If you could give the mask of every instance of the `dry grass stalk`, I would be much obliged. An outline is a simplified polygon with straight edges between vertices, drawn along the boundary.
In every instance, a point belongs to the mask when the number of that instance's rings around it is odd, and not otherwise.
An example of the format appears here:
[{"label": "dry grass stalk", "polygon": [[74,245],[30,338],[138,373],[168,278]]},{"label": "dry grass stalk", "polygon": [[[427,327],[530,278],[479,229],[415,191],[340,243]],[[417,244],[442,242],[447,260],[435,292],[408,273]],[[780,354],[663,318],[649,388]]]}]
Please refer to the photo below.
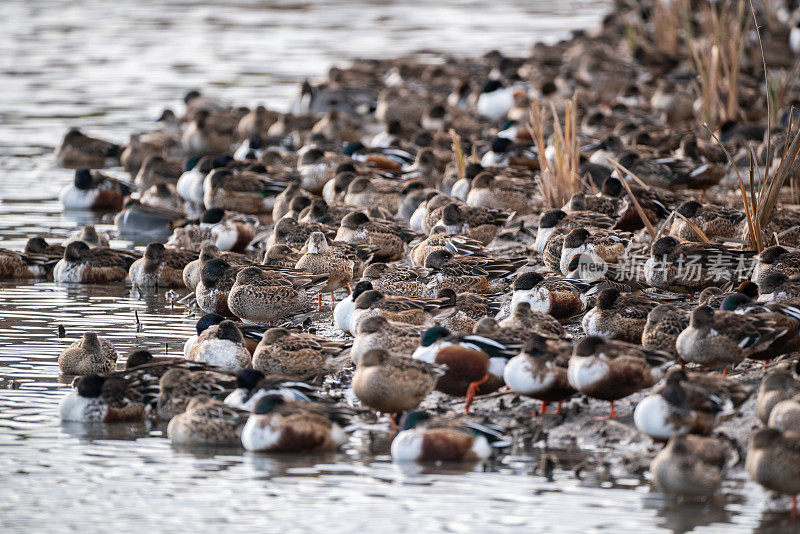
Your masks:
[{"label": "dry grass stalk", "polygon": [[449,132],[452,140],[458,175],[460,179],[465,179],[465,171],[466,167],[462,145],[460,137],[454,129],[450,129]]},{"label": "dry grass stalk", "polygon": [[[756,204],[754,198],[748,199],[747,192],[738,167],[735,163],[732,156],[725,146],[707,124],[703,123],[702,125],[708,132],[715,141],[722,149],[729,161],[737,176],[739,188],[746,214],[746,219],[748,228],[748,232],[751,242],[756,244],[756,250],[760,251],[759,242],[760,231],[756,226],[756,218],[753,209]],[[751,175],[751,193],[753,192],[752,179],[752,172]]]},{"label": "dry grass stalk", "polygon": [[715,44],[710,45],[697,41],[692,48],[692,52],[699,75],[699,94],[702,105],[701,109],[703,122],[716,125],[721,121],[720,110],[719,80],[720,78],[719,47]]},{"label": "dry grass stalk", "polygon": [[723,34],[719,34],[720,44],[723,48],[723,81],[727,88],[726,120],[731,120],[739,116],[741,112],[738,97],[738,80],[740,71],[744,40],[744,35],[748,25],[748,20],[745,16],[745,0],[738,0],[735,18],[729,20],[727,26],[733,31],[726,34],[723,42]]},{"label": "dry grass stalk", "polygon": [[558,208],[564,205],[572,195],[581,191],[581,182],[579,174],[579,160],[580,156],[577,131],[577,104],[574,97],[566,106],[564,123],[562,127],[555,107],[551,103],[551,109],[554,133],[552,137],[555,154],[552,163],[548,162],[546,154],[547,148],[544,131],[546,108],[535,101],[531,103],[531,135],[537,148],[540,167],[539,185],[540,191],[548,208]]},{"label": "dry grass stalk", "polygon": [[657,0],[655,3],[653,17],[651,18],[653,26],[653,38],[655,43],[659,50],[674,55],[678,54],[680,47],[680,30],[685,26],[683,18],[684,10],[678,5],[680,2],[669,0]]},{"label": "dry grass stalk", "polygon": [[746,5],[745,0],[737,0],[735,7],[729,0],[723,0],[717,9],[711,1],[705,4],[700,19],[701,34],[706,37],[690,41],[688,46],[700,79],[699,95],[701,103],[702,121],[715,126],[726,120],[735,120],[743,114],[739,104],[739,77],[744,49],[745,35],[748,29],[749,21],[745,14]]},{"label": "dry grass stalk", "polygon": [[656,235],[656,231],[627,183],[627,181],[624,176],[625,173],[635,178],[636,180],[641,182],[641,180],[623,166],[610,158],[606,157],[606,160],[613,165],[614,165],[620,175],[620,182],[626,190],[630,199],[633,203],[638,215],[647,229],[653,241],[655,240]]},{"label": "dry grass stalk", "polygon": [[704,243],[710,243],[710,240],[708,238],[700,228],[690,220],[681,214],[676,211],[672,212],[678,217],[688,224],[701,239]]}]

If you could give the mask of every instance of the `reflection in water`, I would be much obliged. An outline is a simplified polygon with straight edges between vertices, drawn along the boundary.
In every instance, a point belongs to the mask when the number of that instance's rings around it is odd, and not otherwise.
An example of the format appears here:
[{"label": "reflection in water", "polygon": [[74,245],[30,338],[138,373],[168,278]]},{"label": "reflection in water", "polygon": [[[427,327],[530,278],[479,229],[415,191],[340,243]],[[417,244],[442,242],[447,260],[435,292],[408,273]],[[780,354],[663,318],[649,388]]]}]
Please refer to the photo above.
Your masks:
[{"label": "reflection in water", "polygon": [[134,441],[140,438],[148,436],[150,425],[144,422],[132,423],[119,423],[113,424],[93,423],[61,422],[61,428],[67,435],[80,440],[86,444],[91,444],[97,440],[111,440]]}]

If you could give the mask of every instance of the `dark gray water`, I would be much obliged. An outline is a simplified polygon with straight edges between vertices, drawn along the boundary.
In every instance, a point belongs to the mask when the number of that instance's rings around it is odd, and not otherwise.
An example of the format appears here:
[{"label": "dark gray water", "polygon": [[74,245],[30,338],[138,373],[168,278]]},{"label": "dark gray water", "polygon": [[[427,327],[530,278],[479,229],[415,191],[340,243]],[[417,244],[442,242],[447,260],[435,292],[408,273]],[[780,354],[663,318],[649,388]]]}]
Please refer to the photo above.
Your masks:
[{"label": "dark gray water", "polygon": [[[538,452],[506,454],[496,463],[457,470],[401,468],[390,463],[387,433],[359,431],[341,453],[324,456],[271,456],[174,450],[163,436],[163,428],[140,425],[60,425],[56,407],[67,386],[59,381],[56,359],[60,351],[89,327],[115,342],[120,353],[141,346],[178,353],[193,324],[160,295],[141,297],[122,287],[72,287],[43,283],[4,283],[0,296],[0,521],[1,531],[133,531],[240,530],[349,532],[368,529],[404,532],[554,531],[559,532],[693,530],[699,532],[776,531],[784,517],[761,511],[767,506],[762,491],[749,481],[728,481],[724,498],[709,504],[676,504],[651,491],[640,479],[611,480],[593,473],[577,478],[571,469],[575,462],[563,456],[550,481],[540,475]],[[4,0],[0,12],[0,246],[20,249],[32,234],[60,240],[70,229],[90,221],[107,230],[112,226],[90,214],[63,213],[56,199],[60,188],[71,180],[71,172],[55,167],[52,150],[67,127],[77,125],[91,133],[124,142],[130,132],[150,127],[164,105],[178,108],[182,94],[192,86],[241,104],[263,103],[284,109],[303,77],[321,76],[329,66],[357,56],[385,57],[427,49],[474,56],[492,48],[520,54],[534,41],[560,39],[570,30],[597,23],[606,4],[587,1],[344,2],[168,1],[59,2],[36,0]],[[65,326],[67,338],[57,338],[58,324]],[[135,311],[143,327],[137,333]]]}]

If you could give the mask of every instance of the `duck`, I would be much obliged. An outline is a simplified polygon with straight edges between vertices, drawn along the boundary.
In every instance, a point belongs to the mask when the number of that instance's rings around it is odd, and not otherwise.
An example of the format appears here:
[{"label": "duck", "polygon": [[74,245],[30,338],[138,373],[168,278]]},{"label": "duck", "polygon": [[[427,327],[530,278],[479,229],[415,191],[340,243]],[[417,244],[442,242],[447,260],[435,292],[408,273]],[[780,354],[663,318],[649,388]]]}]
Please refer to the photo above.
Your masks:
[{"label": "duck", "polygon": [[355,299],[366,291],[374,289],[370,280],[361,280],[355,286],[350,294],[335,305],[333,313],[334,325],[340,330],[349,334],[355,334],[350,329],[350,323],[355,306]]},{"label": "duck", "polygon": [[759,284],[759,302],[774,303],[782,303],[792,305],[800,305],[800,279],[796,278],[788,278],[783,272],[775,271],[763,277]]},{"label": "duck", "polygon": [[251,356],[245,344],[242,333],[233,321],[225,320],[216,325],[212,325],[200,333],[196,342],[189,350],[187,360],[195,362],[205,362],[216,366],[227,373],[237,373],[251,364]]},{"label": "duck", "polygon": [[342,358],[337,358],[348,347],[349,343],[333,341],[312,334],[300,333],[293,333],[285,328],[270,328],[264,334],[262,339],[254,353],[252,361],[253,368],[267,375],[279,375],[301,380],[322,376],[335,370]]},{"label": "duck", "polygon": [[710,435],[718,422],[731,416],[750,396],[750,390],[738,382],[718,375],[694,372],[688,373],[680,369],[671,369],[667,374],[663,385],[637,404],[634,413],[634,423],[640,431],[657,440],[667,440],[676,435],[688,433],[706,435]]},{"label": "duck", "polygon": [[229,405],[242,410],[253,411],[257,402],[265,396],[272,394],[280,395],[289,400],[304,402],[318,402],[323,401],[319,388],[300,381],[285,377],[272,375],[268,376],[254,368],[245,368],[236,377],[236,389],[225,398],[224,402]]},{"label": "duck", "polygon": [[[534,332],[545,336],[558,338],[562,337],[567,338],[568,334],[560,322],[550,315],[546,313],[534,310],[531,307],[527,302],[519,302],[513,307],[510,315],[498,322],[497,326],[502,330],[519,330],[525,333]],[[489,315],[485,313],[485,317]]]},{"label": "duck", "polygon": [[[307,223],[314,222],[326,224],[337,227],[341,224],[342,219],[347,215],[352,212],[353,208],[342,204],[330,204],[324,200],[319,198],[308,199],[308,204],[298,211],[298,210],[294,198],[291,202],[291,211],[297,211],[299,222],[303,222]],[[306,199],[306,197],[297,197],[301,199]],[[305,205],[305,200],[301,202]]]},{"label": "duck", "polygon": [[488,256],[488,251],[478,242],[470,238],[447,233],[434,228],[430,235],[411,248],[408,255],[412,265],[416,266],[423,267],[429,255],[438,250],[449,250],[460,255],[470,255],[478,257],[484,257]]},{"label": "duck", "polygon": [[258,105],[255,109],[251,110],[240,119],[237,126],[237,132],[240,138],[247,138],[251,136],[265,133],[271,125],[275,123],[280,115],[278,112],[268,109],[262,105]]},{"label": "duck", "polygon": [[310,147],[302,153],[297,162],[297,169],[301,176],[300,186],[307,192],[317,195],[321,194],[324,187],[327,182],[338,174],[337,169],[340,164],[346,162],[339,156],[332,158],[326,155],[324,151],[315,147]]},{"label": "duck", "polygon": [[397,463],[422,462],[476,462],[486,460],[491,456],[492,448],[508,447],[510,443],[499,430],[469,420],[435,417],[425,411],[412,411],[404,415],[402,421],[402,430],[394,437],[390,449],[393,461]]},{"label": "duck", "polygon": [[437,293],[437,299],[446,299],[456,304],[444,313],[440,314],[437,318],[438,323],[457,334],[464,334],[472,332],[477,321],[487,316],[494,317],[500,312],[501,306],[497,295],[482,295],[466,292],[456,294],[451,288],[444,288]]},{"label": "duck", "polygon": [[372,288],[391,295],[401,295],[413,298],[423,298],[427,292],[427,287],[429,272],[426,268],[397,263],[389,264],[381,262],[372,262],[365,268],[361,279],[362,282],[369,282]]},{"label": "duck", "polygon": [[352,170],[345,170],[337,173],[336,176],[328,181],[323,188],[322,197],[327,203],[332,204],[340,203],[344,202],[350,183],[354,181],[358,176],[354,165]]},{"label": "duck", "polygon": [[764,425],[768,425],[773,408],[780,402],[791,399],[800,394],[800,383],[789,368],[781,367],[767,373],[760,385],[757,397],[756,408],[756,414],[758,418]]},{"label": "duck", "polygon": [[82,168],[75,171],[73,182],[60,191],[59,200],[66,210],[109,210],[116,211],[122,208],[126,198],[138,189],[134,184],[108,176],[97,171]]},{"label": "duck", "polygon": [[370,315],[359,322],[350,352],[351,359],[357,366],[362,354],[374,349],[384,350],[394,357],[410,357],[419,346],[420,340],[428,329],[423,326],[417,326],[390,320],[382,315]]},{"label": "duck", "polygon": [[386,221],[372,221],[369,216],[361,212],[352,212],[343,218],[335,239],[347,243],[374,247],[373,260],[379,262],[389,262],[401,260],[404,256],[405,250],[405,244],[413,236],[405,230],[393,223]]},{"label": "duck", "polygon": [[257,229],[260,225],[259,221],[252,216],[248,216],[225,211],[219,208],[211,208],[202,213],[198,223],[187,224],[174,228],[166,244],[171,247],[196,250],[207,244],[212,244],[222,251],[230,251],[244,254],[255,236]]},{"label": "duck", "polygon": [[342,241],[336,237],[335,229],[327,225],[319,223],[301,223],[288,214],[276,222],[272,233],[265,244],[268,249],[277,244],[285,244],[298,249],[302,248],[312,233],[316,231],[322,232],[327,237],[333,238],[337,241]]},{"label": "duck", "polygon": [[558,405],[554,413],[561,413],[562,403],[574,395],[577,391],[568,382],[566,365],[570,354],[557,344],[549,343],[547,338],[537,334],[533,334],[528,338],[521,353],[508,360],[503,372],[503,378],[511,391],[536,399],[542,402],[539,414],[547,414],[547,404],[556,401]]},{"label": "duck", "polygon": [[331,248],[325,235],[321,232],[313,232],[309,237],[305,245],[306,252],[297,262],[293,268],[317,275],[327,275],[327,283],[319,292],[330,292],[332,303],[334,299],[332,291],[345,287],[349,288],[353,275],[354,262],[335,249]]},{"label": "duck", "polygon": [[800,394],[790,399],[781,401],[776,404],[771,411],[768,423],[769,428],[774,428],[783,432],[788,431],[800,432]]},{"label": "duck", "polygon": [[65,245],[50,244],[43,238],[38,236],[27,240],[24,250],[24,254],[39,256],[44,256],[50,261],[54,260],[57,261],[62,258],[65,250]]},{"label": "duck", "polygon": [[640,153],[628,151],[619,155],[618,163],[633,173],[648,185],[671,190],[683,188],[706,190],[720,182],[725,173],[725,166],[706,162],[698,164],[691,160],[674,158],[664,158],[649,160],[644,159]]},{"label": "duck", "polygon": [[193,156],[211,155],[228,153],[231,146],[232,140],[230,132],[225,131],[219,121],[220,117],[219,112],[214,110],[200,109],[194,113],[182,135],[181,140],[184,149],[188,155]]},{"label": "duck", "polygon": [[790,278],[800,275],[800,250],[794,250],[790,251],[780,245],[765,248],[758,254],[756,263],[751,278],[759,286],[765,277],[773,272],[779,272],[788,278]]},{"label": "duck", "polygon": [[529,135],[527,139],[520,139],[520,142],[515,142],[516,138],[505,137],[516,135],[512,132],[520,133],[525,131],[512,127],[504,131],[499,132],[498,136],[492,139],[490,144],[490,148],[483,156],[480,160],[481,165],[485,167],[493,167],[497,168],[510,166],[525,167],[535,170],[539,169],[538,151],[531,148],[531,140]]},{"label": "duck", "polygon": [[[195,325],[196,333],[189,337],[184,343],[183,352],[184,358],[188,359],[189,352],[196,344],[200,335],[209,327],[219,324],[227,318],[217,314],[212,313],[202,316]],[[264,328],[258,325],[252,325],[236,322],[234,322],[241,332],[244,338],[245,345],[250,353],[252,354],[263,336]]]},{"label": "duck", "polygon": [[662,351],[677,357],[676,341],[681,332],[690,326],[690,312],[673,304],[660,304],[649,311],[641,338],[644,349]]},{"label": "duck", "polygon": [[[438,192],[422,205],[418,206],[418,208],[412,216],[409,224],[413,224],[413,229],[426,234],[430,234],[433,228],[438,227],[438,223],[441,219],[442,208],[457,201],[454,198],[440,192]],[[448,232],[443,225],[439,231],[443,233],[450,233],[454,235],[460,235],[456,232]]]},{"label": "duck", "polygon": [[468,413],[475,395],[479,393],[487,393],[497,390],[502,384],[503,370],[508,360],[517,354],[521,347],[517,345],[507,345],[486,336],[472,334],[464,336],[453,336],[449,330],[439,325],[430,328],[423,334],[420,344],[411,357],[429,363],[447,366],[447,373],[437,381],[437,390],[449,395],[466,397],[464,413]]},{"label": "duck", "polygon": [[[797,247],[800,243],[800,210],[790,207],[776,206],[770,213],[769,221],[762,228],[763,236],[769,236],[778,243],[791,247]],[[740,237],[747,246],[753,247],[751,240],[749,229],[744,222],[740,227]],[[800,168],[794,167],[795,170],[790,171],[790,175],[794,175]]]},{"label": "duck", "polygon": [[638,344],[642,343],[642,336],[649,312],[659,304],[642,293],[632,293],[622,294],[615,288],[608,288],[600,291],[597,297],[596,305],[583,316],[581,323],[583,329],[586,334],[592,336],[599,336],[606,339],[616,339],[630,343]]},{"label": "duck", "polygon": [[94,332],[85,332],[80,340],[74,342],[60,353],[58,358],[59,368],[63,374],[72,375],[105,374],[113,372],[116,367],[117,353],[112,343],[100,337]]},{"label": "duck", "polygon": [[800,433],[791,430],[782,432],[773,428],[764,428],[755,432],[749,439],[745,467],[749,475],[757,482],[766,488],[778,493],[790,495],[792,501],[791,518],[797,518],[797,495],[800,491]]},{"label": "duck", "polygon": [[196,156],[184,159],[182,166],[183,171],[176,183],[176,189],[179,195],[186,201],[198,206],[202,206],[204,193],[203,186],[205,178],[214,168],[225,166],[227,162],[225,156],[205,156],[201,157]]},{"label": "duck", "polygon": [[[781,336],[765,350],[750,354],[748,358],[756,360],[763,360],[766,366],[772,358],[800,349],[800,308],[795,306],[782,303],[772,303],[758,304],[753,302],[751,298],[743,294],[734,294],[726,297],[720,305],[720,310],[733,311],[744,315],[761,317],[772,323],[774,327],[785,329],[785,333]],[[744,283],[753,285],[751,281]]]},{"label": "duck", "polygon": [[412,182],[401,193],[402,200],[398,209],[397,218],[409,226],[413,230],[423,232],[422,223],[427,213],[427,202],[440,194],[438,190],[424,187],[418,182]]},{"label": "duck", "polygon": [[694,200],[690,200],[681,204],[676,211],[685,218],[675,218],[668,234],[680,240],[699,242],[703,240],[689,224],[687,219],[701,230],[708,240],[713,240],[717,238],[732,238],[740,236],[745,218],[744,212],[719,206],[708,204],[704,205]]},{"label": "duck", "polygon": [[131,264],[128,277],[133,285],[140,288],[157,287],[171,288],[184,286],[183,271],[187,264],[197,258],[197,254],[184,250],[168,249],[162,243],[152,242],[147,245],[143,256]]},{"label": "duck", "polygon": [[687,497],[707,497],[716,493],[725,479],[726,468],[729,462],[730,450],[721,440],[702,436],[679,434],[670,438],[666,446],[655,457],[649,466],[653,477],[653,485],[664,493]]},{"label": "duck", "polygon": [[368,208],[374,206],[380,206],[392,214],[396,214],[399,209],[401,201],[401,195],[404,189],[403,183],[396,180],[379,178],[374,176],[358,176],[349,183],[343,198],[345,204],[360,208]]},{"label": "duck", "polygon": [[42,277],[46,276],[57,262],[44,255],[26,253],[0,248],[0,279],[21,279]]},{"label": "duck", "polygon": [[[449,194],[455,198],[464,202],[466,202],[467,197],[471,188],[472,181],[477,175],[486,170],[479,162],[471,162],[466,165],[463,178],[456,172],[453,177],[452,185]],[[443,183],[442,188],[443,192],[447,192],[446,188],[448,184]]]},{"label": "duck", "polygon": [[456,304],[456,299],[452,294],[441,298],[430,298],[412,299],[407,297],[388,295],[373,289],[364,292],[356,298],[348,329],[352,332],[357,332],[360,321],[371,315],[380,314],[391,320],[414,325],[422,325],[431,323],[434,318],[438,317],[443,313],[450,313]]},{"label": "duck", "polygon": [[228,305],[228,296],[239,272],[244,267],[235,267],[219,257],[210,259],[203,264],[201,268],[200,279],[195,288],[195,298],[200,309],[206,313],[212,313],[228,317],[234,316]]},{"label": "duck", "polygon": [[183,99],[185,106],[185,112],[180,121],[184,122],[192,120],[199,112],[204,111],[208,113],[215,112],[224,112],[230,110],[230,106],[225,102],[217,98],[204,95],[197,89],[191,89],[185,94]]},{"label": "duck", "polygon": [[[273,221],[277,221],[281,219],[291,211],[297,208],[303,209],[311,204],[313,197],[303,190],[298,182],[292,181],[286,186],[282,192],[275,197],[272,212],[272,217]],[[296,198],[299,199],[300,205],[292,205]]]},{"label": "duck", "polygon": [[162,183],[154,184],[140,193],[139,200],[143,205],[171,210],[182,213],[186,213],[185,206],[185,201],[178,194],[173,184]]},{"label": "duck", "polygon": [[169,185],[173,186],[171,191],[178,199],[177,191],[174,187],[178,180],[182,174],[183,161],[179,158],[171,158],[158,154],[155,154],[145,157],[137,174],[135,175],[134,182],[139,188],[146,190],[154,186],[162,185]]},{"label": "duck", "polygon": [[537,232],[534,247],[539,254],[543,254],[550,238],[557,233],[565,236],[570,230],[588,226],[596,228],[611,228],[615,223],[615,219],[588,211],[567,210],[572,206],[571,201],[562,209],[551,209],[544,212],[539,219]]},{"label": "duck", "polygon": [[505,279],[511,276],[528,262],[527,258],[512,258],[506,259],[457,255],[447,248],[433,250],[425,260],[425,267],[432,271],[430,286],[434,287],[437,291],[446,288],[453,289],[456,293],[471,292],[480,294],[495,293],[503,289],[506,285]]},{"label": "duck", "polygon": [[586,261],[590,260],[605,264],[618,265],[624,263],[627,256],[629,243],[625,234],[614,231],[597,230],[592,234],[585,228],[577,228],[570,231],[564,238],[559,266],[562,275],[570,275],[569,267],[575,256],[580,255]]},{"label": "duck", "polygon": [[242,171],[235,173],[227,168],[218,168],[213,170],[204,178],[203,187],[203,204],[206,209],[217,208],[251,215],[268,214],[272,212],[276,196],[281,193],[290,182],[293,177],[274,174],[267,175],[260,172]]},{"label": "duck", "polygon": [[514,179],[499,179],[488,172],[481,172],[472,181],[465,201],[468,206],[494,208],[514,212],[519,216],[534,213],[536,207],[533,200],[536,196],[536,184],[533,180]]},{"label": "duck", "polygon": [[514,105],[514,92],[520,89],[512,87],[504,87],[500,80],[494,79],[486,82],[481,91],[476,102],[476,108],[479,114],[491,120],[496,121],[505,119],[508,113]]},{"label": "duck", "polygon": [[91,247],[109,247],[109,235],[105,232],[98,232],[94,225],[85,225],[70,234],[68,238],[62,243],[62,247],[67,245],[73,241],[82,241],[86,243]]},{"label": "duck", "polygon": [[158,207],[145,204],[136,199],[128,198],[125,203],[122,210],[115,215],[114,222],[118,234],[123,237],[130,237],[146,236],[160,240],[165,240],[176,227],[186,223],[186,217],[183,212],[163,207]]},{"label": "duck", "polygon": [[233,154],[233,158],[234,160],[246,162],[247,161],[258,160],[263,155],[267,148],[264,141],[261,136],[257,134],[253,134],[245,137]]},{"label": "duck", "polygon": [[393,428],[397,426],[393,415],[415,409],[434,389],[437,381],[447,370],[441,366],[410,358],[393,356],[381,349],[371,349],[360,357],[351,385],[352,391],[362,404],[381,413],[389,414]]},{"label": "duck", "polygon": [[120,159],[123,149],[120,145],[84,134],[77,128],[70,128],[64,136],[61,142],[55,150],[56,162],[63,167],[77,169],[97,169],[116,166],[120,166]]},{"label": "duck", "polygon": [[[182,155],[182,149],[177,132],[177,123],[175,128],[160,128],[147,133],[135,133],[130,135],[128,143],[120,156],[121,167],[132,176],[136,176],[144,161],[148,156],[166,154],[176,157]],[[162,116],[166,125],[169,114],[166,109]]]},{"label": "duck", "polygon": [[169,421],[176,415],[183,412],[192,398],[198,395],[206,395],[213,398],[224,398],[236,389],[236,376],[218,369],[211,368],[209,369],[195,370],[182,366],[176,366],[166,371],[159,380],[158,395],[156,402],[156,415],[163,421]]},{"label": "duck", "polygon": [[[740,284],[737,288],[727,291],[721,288],[714,286],[708,287],[701,291],[698,297],[698,305],[704,304],[714,308],[727,309],[722,307],[724,301],[734,295],[741,295],[734,301],[736,305],[745,304],[750,305],[752,301],[756,301],[759,296],[759,291],[758,287],[754,282],[746,281]],[[746,297],[746,301],[742,300],[740,303],[738,299],[744,299]],[[736,307],[730,307],[731,311]]]},{"label": "duck", "polygon": [[405,87],[386,87],[378,94],[375,112],[375,119],[380,122],[387,124],[395,121],[402,124],[411,123],[418,123],[421,119],[424,110],[422,105],[420,96],[414,93]]},{"label": "duck", "polygon": [[59,413],[61,421],[87,423],[109,423],[139,421],[144,420],[146,413],[145,405],[149,403],[152,392],[151,384],[125,372],[108,375],[88,374],[76,379],[70,392],[62,398],[59,404]]},{"label": "duck", "polygon": [[636,392],[653,386],[664,374],[666,370],[674,361],[668,353],[644,350],[635,345],[616,340],[605,340],[598,336],[588,336],[581,339],[574,347],[568,366],[568,381],[573,388],[587,396],[610,402],[609,418],[618,417],[614,408],[614,401],[628,396]]},{"label": "duck", "polygon": [[278,243],[267,249],[262,260],[261,265],[276,268],[280,268],[293,269],[302,256],[300,252],[294,249],[290,246],[282,243]]},{"label": "duck", "polygon": [[597,165],[601,165],[610,168],[614,168],[607,160],[607,158],[613,159],[617,159],[620,153],[624,152],[625,146],[621,138],[616,135],[607,135],[598,141],[581,147],[581,151],[590,154],[588,162]]},{"label": "duck", "polygon": [[183,412],[175,415],[169,422],[167,428],[167,436],[175,445],[184,446],[225,447],[240,447],[242,430],[249,416],[249,412],[237,409],[219,400],[213,399],[205,395],[199,395],[191,398]]},{"label": "duck", "polygon": [[220,258],[233,267],[242,267],[249,264],[251,261],[246,255],[229,252],[221,252],[216,245],[210,244],[201,246],[199,255],[197,259],[187,263],[183,270],[182,275],[184,285],[191,291],[195,291],[200,281],[203,268],[209,260]]},{"label": "duck", "polygon": [[749,279],[749,271],[747,267],[755,255],[755,251],[739,250],[723,245],[687,242],[681,242],[671,236],[660,237],[653,243],[650,256],[644,266],[645,281],[650,287],[681,293],[693,293],[719,283],[721,279],[730,278],[726,281],[738,284]]},{"label": "duck", "polygon": [[480,207],[467,206],[456,202],[452,202],[431,213],[433,217],[439,216],[439,220],[434,225],[440,225],[449,233],[468,236],[486,246],[494,240],[501,228],[505,226],[513,214],[507,212]]},{"label": "duck", "polygon": [[342,409],[317,403],[310,403],[287,400],[278,395],[267,395],[259,400],[253,412],[248,419],[242,432],[242,443],[245,449],[251,452],[311,452],[335,450],[348,440],[344,429],[350,420]]},{"label": "duck", "polygon": [[[289,315],[310,311],[313,307],[313,294],[319,294],[328,282],[327,275],[309,275],[299,272],[284,273],[276,271],[265,271],[262,267],[250,266],[239,271],[227,295],[227,309],[246,323],[272,323]],[[210,260],[210,264],[218,260]]]},{"label": "duck", "polygon": [[159,379],[169,370],[176,367],[181,367],[191,371],[206,370],[218,370],[217,366],[200,362],[192,362],[183,357],[169,357],[165,356],[161,357],[154,356],[150,351],[143,349],[139,349],[130,352],[127,357],[125,364],[125,371],[135,371],[140,374],[145,378]]},{"label": "duck", "polygon": [[101,247],[91,248],[85,243],[81,241],[76,241],[69,244],[65,249],[63,258],[56,264],[53,270],[54,280],[60,283],[96,283],[105,284],[123,281],[127,276],[129,268],[138,257],[133,253]]},{"label": "duck", "polygon": [[787,332],[787,328],[777,326],[774,321],[758,315],[751,315],[722,310],[715,310],[704,304],[692,310],[689,326],[676,338],[676,348],[681,361],[701,364],[707,366],[720,366],[729,367],[739,363],[749,356],[766,350]]},{"label": "duck", "polygon": [[585,304],[581,297],[582,292],[587,288],[578,281],[557,277],[546,278],[540,273],[533,271],[529,271],[519,275],[512,284],[513,291],[511,301],[512,309],[522,302],[528,303],[531,309],[539,312],[546,313],[559,320],[564,320],[582,313],[585,308]]}]

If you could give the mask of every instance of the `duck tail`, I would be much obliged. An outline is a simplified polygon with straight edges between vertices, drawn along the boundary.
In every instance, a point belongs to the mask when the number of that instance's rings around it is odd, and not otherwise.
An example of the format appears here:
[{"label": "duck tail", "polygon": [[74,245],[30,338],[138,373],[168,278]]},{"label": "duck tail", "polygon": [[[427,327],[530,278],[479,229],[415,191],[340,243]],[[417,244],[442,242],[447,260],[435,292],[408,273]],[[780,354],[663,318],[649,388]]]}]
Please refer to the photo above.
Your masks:
[{"label": "duck tail", "polygon": [[499,429],[478,423],[474,422],[467,422],[463,425],[475,435],[481,435],[485,437],[489,443],[491,447],[498,448],[510,447],[513,441],[503,434]]},{"label": "duck tail", "polygon": [[307,292],[316,293],[320,292],[323,287],[327,284],[329,278],[328,275],[320,275],[313,278],[302,286]]}]

